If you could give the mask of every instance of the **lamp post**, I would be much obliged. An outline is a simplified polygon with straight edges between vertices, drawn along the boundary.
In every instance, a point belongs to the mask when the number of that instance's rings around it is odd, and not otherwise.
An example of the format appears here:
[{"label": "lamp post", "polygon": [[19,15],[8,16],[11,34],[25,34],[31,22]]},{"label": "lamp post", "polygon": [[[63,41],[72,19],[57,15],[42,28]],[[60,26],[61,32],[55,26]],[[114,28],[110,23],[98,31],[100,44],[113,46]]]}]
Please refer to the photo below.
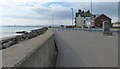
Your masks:
[{"label": "lamp post", "polygon": [[84,8],[84,20],[83,29],[85,25],[86,27],[86,8]]},{"label": "lamp post", "polygon": [[91,23],[90,21],[91,30],[92,32],[92,0],[91,1]]},{"label": "lamp post", "polygon": [[52,29],[54,26],[54,15],[52,15]]},{"label": "lamp post", "polygon": [[[118,22],[120,22],[120,12],[118,12]],[[120,0],[118,3],[118,10],[120,10]]]},{"label": "lamp post", "polygon": [[71,8],[72,12],[72,30],[73,28],[73,8]]}]

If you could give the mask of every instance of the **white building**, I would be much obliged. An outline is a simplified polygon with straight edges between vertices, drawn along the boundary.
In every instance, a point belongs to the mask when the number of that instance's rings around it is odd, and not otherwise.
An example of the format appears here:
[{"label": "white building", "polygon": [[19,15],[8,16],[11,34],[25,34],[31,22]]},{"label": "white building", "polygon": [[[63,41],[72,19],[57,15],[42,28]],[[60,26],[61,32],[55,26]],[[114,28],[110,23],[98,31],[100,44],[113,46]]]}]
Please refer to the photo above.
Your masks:
[{"label": "white building", "polygon": [[83,27],[81,26],[90,27],[91,25],[91,17],[83,17],[79,15],[80,16],[76,17],[76,27]]},{"label": "white building", "polygon": [[81,26],[87,27],[91,27],[92,23],[91,25],[91,16],[93,20],[94,17],[90,12],[89,10],[85,12],[80,10],[79,10],[77,14],[76,12],[75,24],[76,22],[75,26],[76,24],[76,27],[83,27]]},{"label": "white building", "polygon": [[[76,22],[75,26],[76,24],[76,27],[83,27],[81,26],[87,27],[91,27],[91,15],[89,10],[85,12],[80,10],[79,10],[77,14],[76,12],[75,24]],[[93,17],[93,16],[92,15],[92,17]]]},{"label": "white building", "polygon": [[115,22],[117,23],[113,23],[113,27],[120,28],[120,22]]}]

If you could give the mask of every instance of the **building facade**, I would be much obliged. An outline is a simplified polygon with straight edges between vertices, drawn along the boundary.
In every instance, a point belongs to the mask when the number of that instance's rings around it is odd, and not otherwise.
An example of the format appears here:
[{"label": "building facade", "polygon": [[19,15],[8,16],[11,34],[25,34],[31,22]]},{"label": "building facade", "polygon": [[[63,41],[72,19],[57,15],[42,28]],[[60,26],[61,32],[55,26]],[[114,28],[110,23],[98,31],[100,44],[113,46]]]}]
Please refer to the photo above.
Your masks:
[{"label": "building facade", "polygon": [[89,27],[90,26],[91,18],[92,17],[94,16],[90,13],[90,11],[89,10],[85,12],[80,10],[79,9],[78,13],[76,13],[75,21],[75,25],[76,27],[80,27],[84,26],[85,27]]},{"label": "building facade", "polygon": [[75,22],[75,26],[78,27],[83,27],[81,26],[88,27],[102,27],[103,20],[104,21],[109,21],[110,25],[111,24],[111,20],[113,20],[107,16],[103,14],[99,15],[95,15],[91,14],[89,10],[85,12],[80,10],[76,13]]},{"label": "building facade", "polygon": [[93,26],[98,27],[102,27],[102,23],[105,21],[108,21],[112,27],[111,21],[112,19],[107,16],[103,14],[100,15],[96,16],[93,20]]}]

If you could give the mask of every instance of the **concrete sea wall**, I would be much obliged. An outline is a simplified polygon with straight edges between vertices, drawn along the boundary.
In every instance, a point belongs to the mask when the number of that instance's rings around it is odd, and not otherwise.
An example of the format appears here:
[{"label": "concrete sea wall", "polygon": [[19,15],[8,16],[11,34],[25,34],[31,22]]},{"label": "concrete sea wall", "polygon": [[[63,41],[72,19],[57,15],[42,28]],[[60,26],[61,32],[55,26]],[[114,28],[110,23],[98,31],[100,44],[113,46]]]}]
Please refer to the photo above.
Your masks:
[{"label": "concrete sea wall", "polygon": [[20,43],[10,47],[11,48],[4,49],[2,52],[2,66],[3,68],[10,67],[54,67],[56,63],[57,51],[57,47],[55,46],[54,37],[54,33],[50,30],[47,31],[43,34],[34,38],[33,38],[29,40],[24,41]]},{"label": "concrete sea wall", "polygon": [[33,30],[32,29],[30,33],[29,31],[29,33],[25,31],[25,33],[24,33],[21,31],[18,33],[22,32],[22,34],[17,36],[11,36],[11,39],[9,36],[7,39],[7,36],[5,40],[4,37],[1,41],[0,39],[0,50],[3,49],[9,48],[10,47],[21,42],[25,40],[29,40],[30,39],[38,36],[42,34],[44,34],[44,33],[48,28],[47,27],[43,27],[43,28]]}]

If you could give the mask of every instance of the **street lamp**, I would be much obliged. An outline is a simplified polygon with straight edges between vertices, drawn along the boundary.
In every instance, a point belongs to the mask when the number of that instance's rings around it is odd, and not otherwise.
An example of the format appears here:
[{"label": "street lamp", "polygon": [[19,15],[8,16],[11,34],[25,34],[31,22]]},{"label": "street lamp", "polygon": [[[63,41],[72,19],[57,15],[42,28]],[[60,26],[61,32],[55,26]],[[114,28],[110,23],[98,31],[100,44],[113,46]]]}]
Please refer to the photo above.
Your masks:
[{"label": "street lamp", "polygon": [[86,26],[86,8],[84,8],[84,22],[83,27]]},{"label": "street lamp", "polygon": [[54,26],[54,15],[52,15],[52,29]]},{"label": "street lamp", "polygon": [[90,23],[91,27],[91,31],[92,29],[92,0],[91,1],[91,25]]},{"label": "street lamp", "polygon": [[72,30],[73,28],[73,8],[71,8],[72,12]]}]

